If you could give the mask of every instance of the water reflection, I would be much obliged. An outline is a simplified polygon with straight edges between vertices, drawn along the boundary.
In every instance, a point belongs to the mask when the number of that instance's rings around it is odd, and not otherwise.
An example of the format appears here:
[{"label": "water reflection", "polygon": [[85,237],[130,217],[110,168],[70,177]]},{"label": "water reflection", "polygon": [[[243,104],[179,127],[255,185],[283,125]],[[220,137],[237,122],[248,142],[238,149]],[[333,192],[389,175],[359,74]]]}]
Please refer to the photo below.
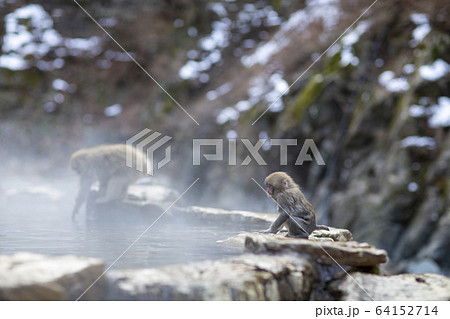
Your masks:
[{"label": "water reflection", "polygon": [[[13,196],[5,197],[0,202],[0,254],[10,254],[22,251],[53,255],[62,255],[71,254],[101,258],[109,265],[117,259],[122,253],[156,218],[135,220],[128,218],[122,220],[118,219],[87,222],[82,216],[77,221],[72,222],[70,215],[73,199],[69,192],[65,192],[60,198],[50,199],[42,194],[34,194],[18,191]],[[208,259],[217,259],[240,254],[242,249],[225,247],[215,241],[233,236],[245,231],[256,231],[263,226],[254,223],[238,224],[219,222],[200,223],[199,221],[187,221],[176,220],[169,214],[159,220],[116,264],[115,268],[131,268],[154,267],[180,263],[193,262]]]}]

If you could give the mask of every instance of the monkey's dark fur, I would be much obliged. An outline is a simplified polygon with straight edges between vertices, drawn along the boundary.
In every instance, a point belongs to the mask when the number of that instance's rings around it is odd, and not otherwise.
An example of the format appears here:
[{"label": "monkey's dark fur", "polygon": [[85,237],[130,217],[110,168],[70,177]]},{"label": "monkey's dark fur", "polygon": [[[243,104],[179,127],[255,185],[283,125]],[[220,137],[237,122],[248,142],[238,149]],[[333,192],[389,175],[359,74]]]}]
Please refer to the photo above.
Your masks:
[{"label": "monkey's dark fur", "polygon": [[328,229],[328,227],[320,225],[316,225],[316,217],[313,207],[305,197],[298,186],[289,175],[283,172],[274,172],[267,177],[265,181],[267,189],[267,193],[277,202],[278,206],[277,210],[279,214],[278,218],[272,224],[268,230],[261,231],[265,233],[277,233],[283,226],[287,226],[288,232],[287,237],[306,238],[316,229]]}]

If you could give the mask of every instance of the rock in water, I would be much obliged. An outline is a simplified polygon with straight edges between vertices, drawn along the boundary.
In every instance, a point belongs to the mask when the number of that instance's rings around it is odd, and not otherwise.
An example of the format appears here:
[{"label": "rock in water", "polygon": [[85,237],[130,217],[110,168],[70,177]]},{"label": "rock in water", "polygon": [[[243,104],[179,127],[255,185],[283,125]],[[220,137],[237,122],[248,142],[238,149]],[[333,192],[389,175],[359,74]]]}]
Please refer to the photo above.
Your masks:
[{"label": "rock in water", "polygon": [[[65,256],[57,257],[26,253],[20,253],[12,255],[4,255],[0,256],[0,300],[38,300],[42,301],[49,300],[75,300],[104,272],[104,264],[101,260],[92,258],[73,256]],[[101,299],[103,285],[103,281],[101,278],[95,285],[91,287],[81,300],[97,300]]]}]

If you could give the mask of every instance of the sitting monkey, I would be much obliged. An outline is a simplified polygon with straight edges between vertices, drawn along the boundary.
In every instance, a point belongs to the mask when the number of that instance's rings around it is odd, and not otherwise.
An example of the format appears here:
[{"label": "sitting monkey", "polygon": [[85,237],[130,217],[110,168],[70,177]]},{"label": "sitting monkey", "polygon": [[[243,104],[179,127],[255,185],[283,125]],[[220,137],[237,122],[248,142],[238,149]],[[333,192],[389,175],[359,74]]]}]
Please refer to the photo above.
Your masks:
[{"label": "sitting monkey", "polygon": [[149,165],[144,154],[133,147],[121,144],[115,145],[103,145],[91,148],[83,149],[76,151],[71,157],[70,162],[71,168],[77,172],[80,177],[80,182],[79,189],[74,208],[72,218],[78,213],[80,208],[87,200],[93,183],[99,181],[99,189],[96,201],[98,203],[104,203],[116,200],[121,200],[126,197],[128,186],[144,175],[135,169],[126,166],[126,159],[127,149],[131,152],[134,164],[138,161],[144,164],[144,170]]},{"label": "sitting monkey", "polygon": [[283,226],[287,226],[288,232],[287,237],[306,238],[316,229],[324,229],[329,230],[327,226],[316,225],[316,217],[313,207],[305,197],[298,186],[289,175],[283,172],[274,172],[265,179],[265,184],[267,188],[267,193],[276,201],[278,206],[277,210],[279,215],[269,229],[261,231],[263,233],[277,233]]}]

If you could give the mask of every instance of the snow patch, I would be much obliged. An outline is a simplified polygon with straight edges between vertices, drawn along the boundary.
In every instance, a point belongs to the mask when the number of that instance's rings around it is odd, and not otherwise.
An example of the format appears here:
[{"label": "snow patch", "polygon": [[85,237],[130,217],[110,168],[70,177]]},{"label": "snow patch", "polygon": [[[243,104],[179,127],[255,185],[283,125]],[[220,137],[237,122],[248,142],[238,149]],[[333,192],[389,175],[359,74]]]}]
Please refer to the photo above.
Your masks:
[{"label": "snow patch", "polygon": [[110,117],[114,117],[118,115],[122,112],[122,105],[120,104],[115,104],[110,106],[109,106],[104,109],[104,112],[105,116]]},{"label": "snow patch", "polygon": [[413,117],[421,117],[425,115],[426,115],[426,110],[425,106],[419,105],[411,105],[409,109],[409,115]]},{"label": "snow patch", "polygon": [[239,101],[232,107],[228,107],[221,111],[221,112],[216,119],[217,123],[222,124],[231,120],[235,120],[239,118],[240,112],[244,112],[250,109],[258,103],[264,101],[269,106],[271,106],[270,111],[273,112],[280,112],[284,107],[284,103],[282,99],[282,96],[289,91],[289,84],[284,80],[281,72],[277,72],[267,77],[261,76],[250,79],[250,86],[247,91],[248,99]]},{"label": "snow patch", "polygon": [[428,116],[428,123],[429,127],[433,128],[442,127],[446,127],[450,126],[450,97],[442,96],[438,98],[438,103],[431,106],[427,108],[423,105],[411,105],[409,109],[409,115],[415,118],[420,117]]},{"label": "snow patch", "polygon": [[[199,40],[199,46],[204,53],[205,54],[200,54],[196,51],[190,50],[190,54],[195,52],[197,56],[199,55],[201,59],[200,61],[196,61],[194,57],[186,62],[184,66],[179,71],[180,78],[184,80],[201,78],[200,81],[204,83],[208,82],[209,76],[206,78],[207,74],[203,73],[203,72],[207,71],[215,64],[221,60],[222,56],[221,52],[223,48],[227,47],[229,45],[229,41],[231,37],[231,20],[227,18],[227,12],[222,3],[210,3],[207,8],[215,12],[222,20],[212,22],[212,30],[210,34]],[[195,37],[196,33],[191,35]]]},{"label": "snow patch", "polygon": [[227,131],[226,135],[227,139],[236,139],[238,136],[237,132],[234,130],[231,130]]},{"label": "snow patch", "polygon": [[27,69],[29,67],[29,63],[23,59],[20,55],[14,53],[11,53],[0,56],[0,67],[2,68],[6,68],[14,71]]},{"label": "snow patch", "polygon": [[116,19],[112,17],[107,17],[109,18],[101,18],[99,21],[100,25],[102,25],[104,27],[114,27],[117,23],[117,19]]},{"label": "snow patch", "polygon": [[233,85],[229,82],[227,83],[226,83],[217,88],[217,89],[209,91],[206,94],[206,98],[211,101],[217,99],[217,98],[230,92],[233,87]]},{"label": "snow patch", "polygon": [[392,92],[400,92],[408,90],[410,86],[406,78],[402,77],[396,78],[393,76],[395,75],[393,71],[386,71],[382,73],[381,73],[378,79],[380,84],[388,90]]},{"label": "snow patch", "polygon": [[270,106],[270,111],[277,112],[281,111],[284,107],[284,103],[281,97],[289,91],[289,86],[287,82],[283,78],[281,73],[274,73],[269,79],[269,84],[272,88],[272,90],[265,94],[265,99]]},{"label": "snow patch", "polygon": [[411,18],[412,22],[416,24],[418,26],[413,30],[412,35],[412,39],[410,42],[410,47],[415,47],[420,43],[421,43],[431,30],[431,26],[430,26],[428,18],[426,14],[413,13],[412,15],[411,13]]},{"label": "snow patch", "polygon": [[275,55],[291,43],[289,36],[292,33],[299,33],[304,32],[313,22],[321,21],[326,32],[332,30],[339,20],[340,13],[339,6],[339,1],[333,0],[308,0],[304,9],[299,10],[291,15],[288,20],[281,25],[280,30],[276,32],[272,39],[258,47],[252,54],[241,57],[241,63],[247,67],[251,67],[256,64],[266,64]]},{"label": "snow patch", "polygon": [[[50,15],[45,11],[41,5],[35,4],[30,4],[17,9],[13,12],[5,15],[5,34],[3,38],[2,50],[3,54],[0,57],[0,67],[16,71],[26,69],[34,65],[44,71],[50,71],[64,67],[64,62],[63,57],[70,55],[76,56],[88,53],[92,55],[98,54],[100,50],[100,39],[97,37],[92,37],[88,39],[74,38],[63,38],[53,27],[53,21]],[[43,60],[51,50],[54,50],[57,58],[50,61]]]},{"label": "snow patch", "polygon": [[53,88],[56,90],[63,91],[67,91],[69,88],[69,83],[61,79],[55,79],[52,83]]},{"label": "snow patch", "polygon": [[428,122],[429,126],[433,128],[442,127],[446,127],[450,126],[450,98],[446,96],[443,96],[438,98],[438,103],[430,107],[431,111],[431,117],[430,117]]},{"label": "snow patch", "polygon": [[411,136],[404,138],[401,142],[401,144],[403,148],[412,147],[423,147],[429,149],[434,149],[436,146],[435,140],[431,137]]},{"label": "snow patch", "polygon": [[229,121],[231,121],[239,119],[240,115],[240,114],[237,110],[232,107],[226,107],[226,108],[222,110],[219,114],[216,119],[216,122],[219,124],[223,124]]},{"label": "snow patch", "polygon": [[271,145],[269,137],[267,133],[268,132],[262,131],[258,134],[259,139],[264,140],[264,143],[262,145],[262,149],[266,151],[270,150],[271,149]]},{"label": "snow patch", "polygon": [[402,70],[404,73],[408,75],[413,73],[415,71],[415,67],[414,64],[408,64],[404,65],[404,66]]},{"label": "snow patch", "polygon": [[419,72],[420,76],[426,80],[431,81],[436,81],[441,78],[448,74],[450,71],[450,66],[448,63],[441,59],[437,59],[433,64],[429,65],[424,65],[419,68]]},{"label": "snow patch", "polygon": [[419,188],[418,184],[414,182],[410,182],[408,185],[408,190],[411,192],[416,192]]}]

